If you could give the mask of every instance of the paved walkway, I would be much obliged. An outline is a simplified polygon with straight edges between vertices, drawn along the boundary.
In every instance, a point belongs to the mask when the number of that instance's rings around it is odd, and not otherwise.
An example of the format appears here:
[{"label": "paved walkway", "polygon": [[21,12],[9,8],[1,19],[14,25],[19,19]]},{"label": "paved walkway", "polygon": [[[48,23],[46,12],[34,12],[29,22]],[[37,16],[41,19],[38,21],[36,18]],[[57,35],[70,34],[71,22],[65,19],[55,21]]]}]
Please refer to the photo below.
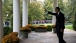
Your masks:
[{"label": "paved walkway", "polygon": [[[58,39],[56,35],[57,34],[55,34],[51,32],[42,32],[40,33],[36,32],[32,32],[29,34],[29,38],[25,39],[21,39],[20,43],[58,43]],[[72,30],[65,29],[64,36],[64,40],[68,43],[76,43],[76,32]]]}]

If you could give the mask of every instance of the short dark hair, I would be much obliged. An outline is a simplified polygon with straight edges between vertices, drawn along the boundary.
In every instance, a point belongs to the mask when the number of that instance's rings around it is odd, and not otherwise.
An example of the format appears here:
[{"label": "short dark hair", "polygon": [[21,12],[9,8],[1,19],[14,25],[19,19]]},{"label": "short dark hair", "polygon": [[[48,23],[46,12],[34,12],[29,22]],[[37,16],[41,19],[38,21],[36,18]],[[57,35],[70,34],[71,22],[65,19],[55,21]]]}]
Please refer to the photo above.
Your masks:
[{"label": "short dark hair", "polygon": [[58,7],[54,8],[60,11],[60,8]]}]

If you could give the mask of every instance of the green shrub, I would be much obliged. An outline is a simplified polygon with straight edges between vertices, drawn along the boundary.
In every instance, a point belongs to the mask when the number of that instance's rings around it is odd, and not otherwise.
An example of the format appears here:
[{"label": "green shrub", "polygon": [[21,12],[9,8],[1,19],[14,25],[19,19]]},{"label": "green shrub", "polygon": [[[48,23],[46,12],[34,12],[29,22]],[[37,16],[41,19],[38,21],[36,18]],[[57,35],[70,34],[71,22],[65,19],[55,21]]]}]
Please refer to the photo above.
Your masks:
[{"label": "green shrub", "polygon": [[47,27],[47,31],[52,31],[52,26],[48,25],[47,24],[48,29]]},{"label": "green shrub", "polygon": [[32,31],[35,31],[34,26],[31,27]]},{"label": "green shrub", "polygon": [[76,21],[74,21],[73,24],[73,28],[76,32]]},{"label": "green shrub", "polygon": [[38,25],[41,26],[46,26],[44,25]]},{"label": "green shrub", "polygon": [[73,28],[76,32],[76,13],[75,15],[75,19],[73,23]]},{"label": "green shrub", "polygon": [[4,35],[4,36],[12,32],[12,28],[8,27],[3,27]]}]

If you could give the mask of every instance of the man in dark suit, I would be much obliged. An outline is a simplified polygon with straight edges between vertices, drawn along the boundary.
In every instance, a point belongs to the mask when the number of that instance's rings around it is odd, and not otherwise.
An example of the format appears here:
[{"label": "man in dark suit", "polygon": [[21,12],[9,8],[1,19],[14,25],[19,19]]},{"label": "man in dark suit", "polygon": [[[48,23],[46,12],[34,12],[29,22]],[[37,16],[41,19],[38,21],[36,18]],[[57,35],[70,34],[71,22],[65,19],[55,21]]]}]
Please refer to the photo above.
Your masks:
[{"label": "man in dark suit", "polygon": [[56,16],[56,24],[57,36],[59,40],[59,43],[66,43],[63,38],[64,31],[65,27],[65,20],[64,22],[65,19],[64,14],[61,12],[59,7],[56,7],[55,10],[56,13],[53,13],[48,11],[48,14],[51,14]]}]

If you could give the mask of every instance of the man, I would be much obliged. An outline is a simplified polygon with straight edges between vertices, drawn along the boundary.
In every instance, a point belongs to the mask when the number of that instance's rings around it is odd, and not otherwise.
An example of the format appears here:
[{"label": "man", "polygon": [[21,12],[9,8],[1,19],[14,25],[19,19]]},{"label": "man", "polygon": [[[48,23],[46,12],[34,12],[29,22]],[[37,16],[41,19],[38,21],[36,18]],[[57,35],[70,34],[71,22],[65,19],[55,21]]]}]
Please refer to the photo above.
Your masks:
[{"label": "man", "polygon": [[65,20],[64,22],[65,19],[64,14],[61,12],[59,7],[56,7],[55,10],[56,13],[53,13],[48,11],[48,14],[51,14],[56,16],[56,24],[57,36],[59,40],[59,43],[66,43],[63,38],[63,35],[65,27]]}]

